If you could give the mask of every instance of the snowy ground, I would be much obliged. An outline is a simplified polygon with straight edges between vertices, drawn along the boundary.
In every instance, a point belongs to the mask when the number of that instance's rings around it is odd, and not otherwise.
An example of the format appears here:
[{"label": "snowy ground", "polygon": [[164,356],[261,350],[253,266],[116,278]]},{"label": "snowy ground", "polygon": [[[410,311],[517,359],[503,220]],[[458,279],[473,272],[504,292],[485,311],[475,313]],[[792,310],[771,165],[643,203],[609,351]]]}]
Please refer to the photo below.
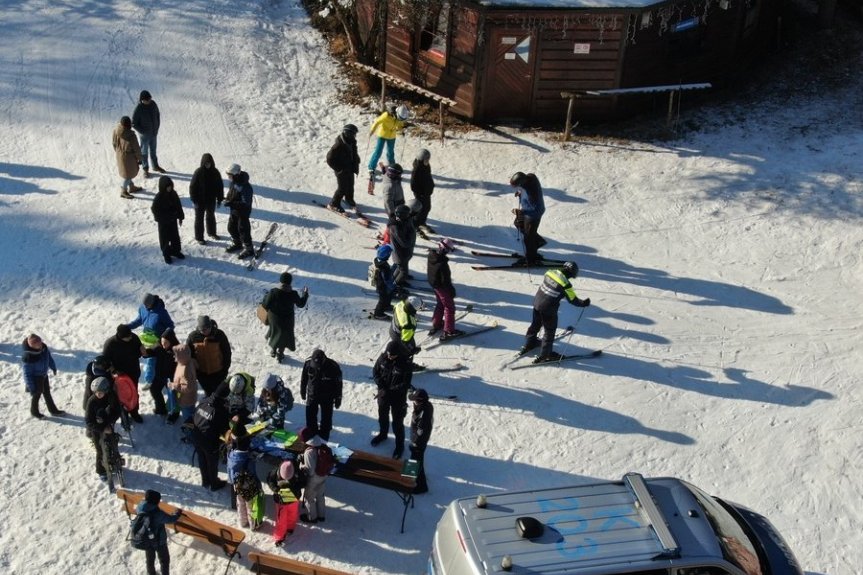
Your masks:
[{"label": "snowy ground", "polygon": [[[525,272],[474,272],[476,259],[462,251],[452,265],[461,303],[475,303],[470,325],[499,320],[503,330],[421,354],[428,366],[464,362],[470,369],[457,375],[424,375],[419,381],[434,393],[460,395],[460,403],[439,402],[428,462],[431,489],[408,514],[405,534],[398,534],[399,499],[379,490],[332,478],[327,526],[298,529],[283,554],[356,573],[422,573],[441,509],[453,498],[484,492],[621,477],[627,471],[677,476],[767,514],[784,534],[809,574],[863,573],[859,367],[861,363],[861,116],[860,85],[780,106],[706,109],[698,114],[706,129],[671,143],[589,142],[562,145],[541,134],[470,132],[441,144],[409,137],[397,145],[406,166],[421,145],[430,148],[438,185],[431,220],[443,233],[464,240],[467,249],[518,249],[509,211],[515,204],[506,182],[514,169],[537,172],[544,184],[548,211],[540,231],[550,241],[545,253],[577,260],[582,270],[575,287],[594,302],[559,352],[601,348],[607,353],[595,362],[512,372],[500,368],[522,341],[539,277]],[[183,338],[203,312],[215,317],[234,344],[234,366],[259,375],[274,370],[297,387],[301,359],[319,344],[342,364],[348,381],[333,440],[365,450],[376,423],[370,367],[385,340],[385,326],[358,312],[373,303],[363,292],[373,235],[311,204],[331,193],[335,181],[322,158],[344,122],[368,126],[373,115],[338,104],[336,67],[298,2],[285,0],[110,2],[0,1],[0,240],[3,244],[0,319],[0,402],[0,567],[7,573],[141,573],[144,559],[124,542],[127,526],[120,504],[97,479],[81,419],[82,370],[118,324],[132,319],[144,292],[163,296]],[[192,244],[191,209],[182,232],[187,260],[168,267],[162,262],[149,206],[157,180],[147,180],[142,200],[120,200],[110,134],[120,115],[131,114],[139,90],[151,90],[163,113],[159,153],[182,195],[203,151],[212,153],[221,169],[236,161],[249,173],[258,198],[252,220],[256,238],[274,221],[280,229],[260,270],[250,273],[219,246]],[[178,428],[161,425],[146,400],[134,450],[124,445],[129,488],[162,490],[166,501],[234,525],[226,494],[203,492]],[[299,353],[281,367],[268,357],[252,307],[286,268],[313,294],[298,318]],[[30,419],[18,363],[20,343],[30,330],[42,334],[59,365],[53,393],[68,418]],[[224,568],[220,552],[173,535],[171,549],[175,573],[201,574]],[[268,527],[247,539],[250,548],[273,551]],[[382,222],[379,200],[357,192],[373,220]],[[564,307],[560,324],[575,323],[580,309]],[[425,270],[421,250],[415,268]],[[300,405],[290,419],[302,421]],[[375,450],[390,453],[392,441]]]}]

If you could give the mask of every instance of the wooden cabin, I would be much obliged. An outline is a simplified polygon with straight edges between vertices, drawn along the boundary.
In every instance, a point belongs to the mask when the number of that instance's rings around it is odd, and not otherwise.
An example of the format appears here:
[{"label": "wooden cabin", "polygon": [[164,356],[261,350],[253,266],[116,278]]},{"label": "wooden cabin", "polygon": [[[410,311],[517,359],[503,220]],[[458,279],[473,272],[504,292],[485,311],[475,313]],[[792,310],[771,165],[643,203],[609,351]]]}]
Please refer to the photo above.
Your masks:
[{"label": "wooden cabin", "polygon": [[[709,82],[717,87],[736,77],[770,45],[775,45],[780,0],[465,0],[448,1],[430,0],[420,12],[396,0],[390,0],[385,11],[380,60],[383,71],[457,101],[451,112],[476,122],[518,121],[532,123],[561,123],[565,117],[567,104],[561,93]],[[587,96],[576,99],[574,114],[580,121],[603,120],[629,115],[651,104],[655,95],[640,94],[623,96]],[[369,18],[373,0],[358,0],[359,15]]]}]

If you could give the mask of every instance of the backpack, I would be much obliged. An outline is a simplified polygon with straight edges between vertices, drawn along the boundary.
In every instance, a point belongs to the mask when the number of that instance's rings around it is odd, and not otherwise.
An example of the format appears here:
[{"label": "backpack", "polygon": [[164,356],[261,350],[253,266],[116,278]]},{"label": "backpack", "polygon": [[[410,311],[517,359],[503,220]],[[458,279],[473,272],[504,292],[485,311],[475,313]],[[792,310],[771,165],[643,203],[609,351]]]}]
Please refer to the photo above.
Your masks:
[{"label": "backpack", "polygon": [[372,262],[369,267],[367,273],[369,282],[372,287],[377,287],[378,277],[377,268],[374,262]]},{"label": "backpack", "polygon": [[146,513],[142,512],[137,514],[130,522],[130,542],[132,547],[139,550],[156,549],[159,545],[159,541],[152,518],[152,513]]},{"label": "backpack", "polygon": [[325,477],[331,473],[335,466],[336,462],[334,455],[330,447],[324,444],[316,448],[317,450],[317,460],[315,470],[315,475]]},{"label": "backpack", "polygon": [[234,489],[236,493],[246,501],[250,501],[263,491],[260,480],[254,475],[247,470],[243,470],[236,474],[234,478]]}]

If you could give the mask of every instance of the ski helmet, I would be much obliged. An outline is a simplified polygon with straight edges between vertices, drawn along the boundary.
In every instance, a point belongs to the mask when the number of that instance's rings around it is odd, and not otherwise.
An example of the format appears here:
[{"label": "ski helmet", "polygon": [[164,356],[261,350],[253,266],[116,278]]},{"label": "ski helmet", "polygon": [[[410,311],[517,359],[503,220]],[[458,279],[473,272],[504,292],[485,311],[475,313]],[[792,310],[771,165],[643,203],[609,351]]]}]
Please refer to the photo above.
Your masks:
[{"label": "ski helmet", "polygon": [[401,204],[395,208],[394,212],[396,219],[403,220],[409,218],[411,214],[411,210],[406,204]]},{"label": "ski helmet", "polygon": [[431,155],[428,149],[423,148],[419,150],[417,154],[416,159],[422,161],[430,160]]},{"label": "ski helmet", "polygon": [[513,174],[510,179],[510,186],[521,186],[527,176],[522,172],[518,171]]},{"label": "ski helmet", "polygon": [[346,134],[351,133],[349,134],[355,135],[358,133],[358,129],[356,125],[352,124],[347,124],[343,126],[342,132]]},{"label": "ski helmet", "polygon": [[409,296],[406,301],[412,307],[416,310],[419,311],[424,309],[424,304],[420,297],[416,296]]},{"label": "ski helmet", "polygon": [[90,384],[90,388],[93,393],[101,392],[106,393],[110,390],[111,386],[111,382],[105,377],[95,377]]},{"label": "ski helmet", "polygon": [[438,242],[438,246],[439,250],[443,253],[450,253],[455,251],[455,246],[453,240],[447,238],[443,238]]},{"label": "ski helmet", "polygon": [[226,172],[228,175],[232,175],[234,176],[238,175],[241,171],[241,168],[239,164],[235,163],[234,163],[232,164],[231,164]]},{"label": "ski helmet", "polygon": [[100,369],[106,372],[110,370],[111,366],[111,361],[106,355],[100,355],[95,357],[92,363],[94,368]]},{"label": "ski helmet", "polygon": [[229,389],[231,393],[238,394],[242,393],[245,387],[246,383],[245,379],[241,374],[236,374],[231,377],[229,384]]},{"label": "ski helmet", "polygon": [[421,388],[417,388],[409,396],[412,401],[423,402],[429,400],[429,396],[426,390]]},{"label": "ski helmet", "polygon": [[410,112],[409,108],[405,105],[399,105],[396,111],[396,116],[399,120],[404,121],[410,118]]},{"label": "ski helmet", "polygon": [[377,259],[382,260],[387,260],[390,256],[392,252],[392,246],[389,244],[384,244],[378,247],[376,255]]},{"label": "ski helmet", "polygon": [[386,167],[386,176],[391,179],[396,179],[400,178],[403,172],[403,169],[401,165],[396,163]]},{"label": "ski helmet", "polygon": [[567,262],[562,265],[562,270],[565,276],[569,278],[574,278],[577,276],[579,269],[575,262]]}]

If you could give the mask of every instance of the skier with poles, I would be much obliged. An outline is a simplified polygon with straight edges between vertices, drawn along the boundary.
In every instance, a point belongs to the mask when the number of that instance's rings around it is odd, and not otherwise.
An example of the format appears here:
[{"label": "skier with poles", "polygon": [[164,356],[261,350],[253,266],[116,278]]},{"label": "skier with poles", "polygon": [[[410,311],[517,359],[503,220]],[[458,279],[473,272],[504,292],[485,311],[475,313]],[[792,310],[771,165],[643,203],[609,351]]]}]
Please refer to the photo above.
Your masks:
[{"label": "skier with poles", "polygon": [[374,134],[377,138],[377,142],[367,164],[369,175],[368,194],[374,194],[375,169],[386,145],[387,164],[391,166],[396,164],[395,151],[395,143],[397,135],[403,132],[406,120],[410,117],[410,110],[404,105],[397,106],[391,102],[386,105],[386,109],[375,120],[369,130],[369,138]]},{"label": "skier with poles", "polygon": [[535,174],[531,173],[516,172],[510,179],[510,185],[516,189],[515,195],[519,200],[519,208],[513,208],[512,213],[516,216],[514,225],[523,236],[525,257],[519,261],[515,264],[529,266],[541,263],[542,258],[538,253],[538,248],[546,243],[544,239],[539,236],[538,230],[545,208],[541,184]]},{"label": "skier with poles", "polygon": [[556,330],[558,322],[558,311],[561,300],[566,297],[570,304],[579,307],[588,307],[591,303],[590,298],[579,299],[570,281],[578,275],[578,265],[573,262],[567,262],[559,269],[550,269],[544,276],[543,281],[536,293],[533,304],[532,321],[527,331],[525,343],[520,350],[518,354],[523,355],[540,345],[537,335],[541,326],[544,330],[541,351],[533,363],[541,363],[559,360],[562,356],[552,350]]}]

